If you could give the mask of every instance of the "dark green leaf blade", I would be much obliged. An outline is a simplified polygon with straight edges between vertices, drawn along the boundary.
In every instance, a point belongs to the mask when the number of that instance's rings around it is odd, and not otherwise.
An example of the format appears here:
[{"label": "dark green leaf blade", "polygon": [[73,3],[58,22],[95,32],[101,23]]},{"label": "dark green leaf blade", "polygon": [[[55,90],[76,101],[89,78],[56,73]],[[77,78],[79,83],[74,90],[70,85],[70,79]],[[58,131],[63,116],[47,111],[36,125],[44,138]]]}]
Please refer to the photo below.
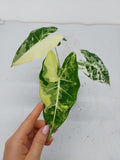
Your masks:
[{"label": "dark green leaf blade", "polygon": [[78,62],[78,68],[83,71],[83,73],[89,77],[91,79],[95,81],[100,81],[98,82],[109,84],[110,86],[110,80],[109,73],[106,67],[103,62],[98,56],[93,53],[88,52],[90,51],[85,50],[81,50],[81,52],[84,56],[86,59],[86,61],[80,60]]},{"label": "dark green leaf blade", "polygon": [[75,102],[77,97],[77,93],[80,86],[80,84],[78,76],[78,67],[76,59],[76,54],[73,52],[68,55],[63,64],[62,68],[58,69],[57,61],[55,56],[53,52],[51,51],[50,51],[47,56],[43,63],[42,69],[39,76],[40,88],[40,96],[43,102],[44,106],[43,112],[44,118],[46,123],[50,125],[50,127],[49,138],[54,131],[61,126],[61,125],[66,119],[68,115],[70,110]]}]

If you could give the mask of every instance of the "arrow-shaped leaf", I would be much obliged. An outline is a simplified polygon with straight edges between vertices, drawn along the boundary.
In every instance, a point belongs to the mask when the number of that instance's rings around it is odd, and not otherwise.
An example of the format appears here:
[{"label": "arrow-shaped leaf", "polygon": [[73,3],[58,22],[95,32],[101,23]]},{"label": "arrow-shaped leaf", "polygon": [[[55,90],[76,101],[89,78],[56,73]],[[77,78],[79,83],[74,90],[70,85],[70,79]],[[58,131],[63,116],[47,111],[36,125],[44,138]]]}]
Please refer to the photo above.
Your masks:
[{"label": "arrow-shaped leaf", "polygon": [[66,119],[68,115],[71,108],[75,102],[77,97],[77,93],[80,86],[80,84],[78,76],[78,67],[76,59],[76,54],[73,52],[68,55],[63,64],[62,68],[58,68],[56,57],[53,52],[54,51],[50,51],[45,59],[43,63],[42,69],[39,76],[40,88],[40,96],[44,105],[43,113],[45,121],[50,127],[49,138],[54,131],[61,126],[61,125]]},{"label": "arrow-shaped leaf", "polygon": [[93,53],[88,52],[90,51],[85,50],[81,50],[81,52],[84,56],[86,59],[86,61],[80,60],[78,62],[78,68],[83,71],[83,73],[89,77],[91,79],[95,81],[100,81],[98,82],[110,84],[110,80],[109,73],[103,62],[98,56]]},{"label": "arrow-shaped leaf", "polygon": [[36,59],[46,56],[48,52],[49,51],[56,47],[58,44],[63,38],[63,36],[61,35],[55,35],[48,37],[47,36],[52,33],[53,33],[58,29],[55,27],[42,27],[44,28],[37,29],[32,31],[27,38],[22,44],[17,51],[15,55],[11,66],[19,65],[24,63],[29,62]]}]

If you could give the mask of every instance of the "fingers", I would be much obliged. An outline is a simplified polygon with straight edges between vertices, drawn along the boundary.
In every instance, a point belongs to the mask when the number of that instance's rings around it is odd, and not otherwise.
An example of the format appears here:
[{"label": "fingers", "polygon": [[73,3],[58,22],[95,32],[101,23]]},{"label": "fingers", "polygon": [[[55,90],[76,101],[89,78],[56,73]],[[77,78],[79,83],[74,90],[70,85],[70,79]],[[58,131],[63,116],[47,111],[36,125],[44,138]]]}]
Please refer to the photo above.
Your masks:
[{"label": "fingers", "polygon": [[[36,121],[43,109],[43,105],[41,101],[28,116],[24,121],[19,128],[18,127],[17,133],[24,136],[29,134],[32,130],[34,127],[34,125]],[[42,124],[43,126],[43,121]]]},{"label": "fingers", "polygon": [[48,136],[49,130],[49,126],[47,125],[46,124],[43,128],[39,129],[35,136],[29,152],[26,158],[26,160],[34,160],[32,159],[36,160],[39,160],[41,155],[42,150],[46,142]]},{"label": "fingers", "polygon": [[39,129],[40,128],[45,126],[45,121],[43,120],[37,120],[34,125],[34,127]]}]

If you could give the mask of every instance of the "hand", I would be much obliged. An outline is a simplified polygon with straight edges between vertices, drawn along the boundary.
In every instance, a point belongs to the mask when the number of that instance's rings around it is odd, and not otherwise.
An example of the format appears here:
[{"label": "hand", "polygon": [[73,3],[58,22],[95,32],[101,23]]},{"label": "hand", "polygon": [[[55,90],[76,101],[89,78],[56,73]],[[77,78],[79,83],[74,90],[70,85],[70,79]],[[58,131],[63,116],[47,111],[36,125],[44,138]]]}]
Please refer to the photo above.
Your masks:
[{"label": "hand", "polygon": [[4,156],[3,160],[40,160],[41,153],[44,146],[45,145],[50,145],[53,140],[52,136],[49,140],[47,139],[49,131],[49,126],[47,125],[45,125],[45,121],[41,120],[37,120],[40,114],[43,109],[43,105],[41,101],[35,108],[24,121],[17,130],[7,141],[5,147]]}]

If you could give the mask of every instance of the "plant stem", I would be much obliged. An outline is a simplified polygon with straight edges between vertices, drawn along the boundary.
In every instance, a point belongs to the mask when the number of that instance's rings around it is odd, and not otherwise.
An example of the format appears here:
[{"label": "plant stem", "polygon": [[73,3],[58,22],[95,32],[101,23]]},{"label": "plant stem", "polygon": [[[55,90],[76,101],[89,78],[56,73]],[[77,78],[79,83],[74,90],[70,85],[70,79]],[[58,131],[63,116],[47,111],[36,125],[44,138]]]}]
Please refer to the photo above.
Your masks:
[{"label": "plant stem", "polygon": [[57,48],[55,48],[56,55],[58,64],[59,69],[60,67],[60,62],[57,50]]}]

